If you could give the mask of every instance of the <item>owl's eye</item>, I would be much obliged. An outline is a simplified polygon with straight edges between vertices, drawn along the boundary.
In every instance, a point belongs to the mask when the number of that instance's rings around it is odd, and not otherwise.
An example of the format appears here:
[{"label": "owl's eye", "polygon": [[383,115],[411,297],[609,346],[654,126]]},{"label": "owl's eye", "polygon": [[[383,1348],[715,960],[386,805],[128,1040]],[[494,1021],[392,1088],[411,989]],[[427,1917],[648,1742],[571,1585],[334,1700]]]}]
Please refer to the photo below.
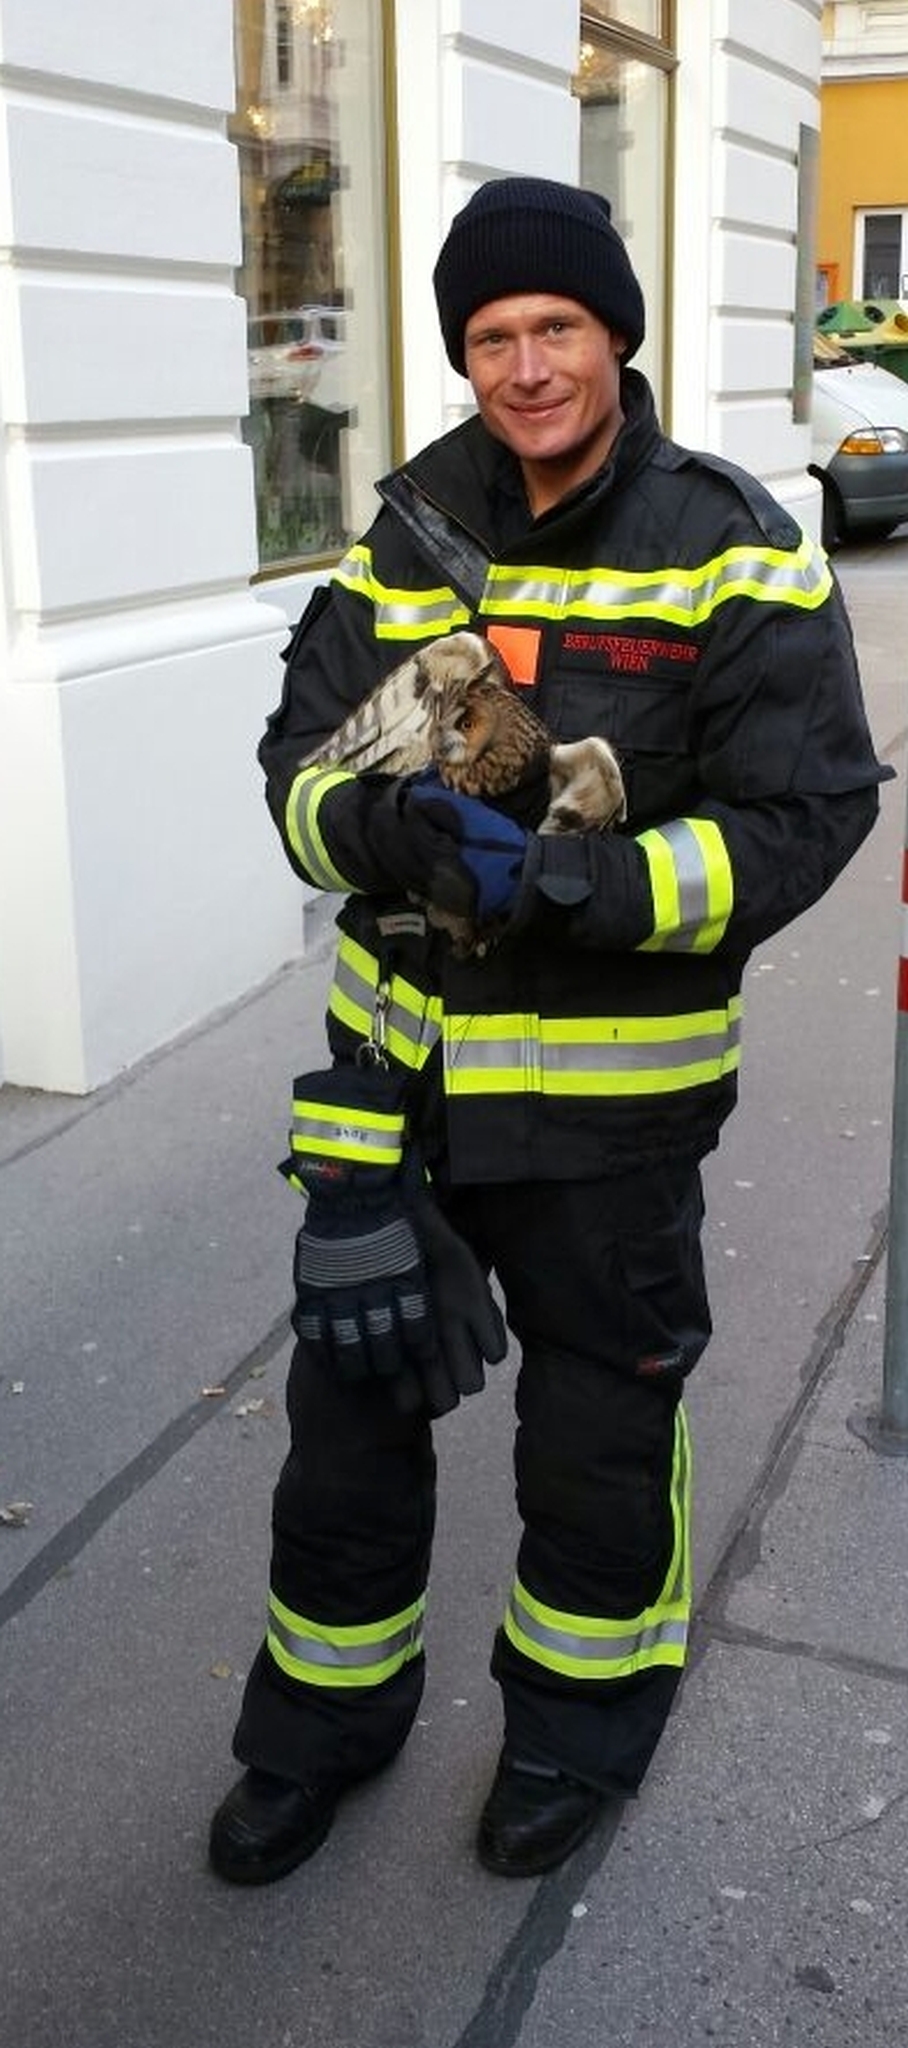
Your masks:
[{"label": "owl's eye", "polygon": [[475,713],[468,708],[459,714],[456,722],[458,730],[464,733],[469,733],[472,729],[475,722]]}]

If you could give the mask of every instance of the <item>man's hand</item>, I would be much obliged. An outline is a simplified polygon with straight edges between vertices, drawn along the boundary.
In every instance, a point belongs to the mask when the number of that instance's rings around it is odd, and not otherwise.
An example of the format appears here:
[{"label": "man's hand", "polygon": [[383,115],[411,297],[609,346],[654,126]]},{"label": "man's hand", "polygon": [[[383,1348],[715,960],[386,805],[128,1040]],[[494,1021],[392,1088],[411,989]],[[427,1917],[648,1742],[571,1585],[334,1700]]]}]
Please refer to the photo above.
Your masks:
[{"label": "man's hand", "polygon": [[379,859],[396,882],[442,910],[471,919],[480,927],[507,914],[516,898],[527,847],[527,834],[519,825],[483,802],[448,790],[434,769],[394,787],[374,813],[369,832]]}]

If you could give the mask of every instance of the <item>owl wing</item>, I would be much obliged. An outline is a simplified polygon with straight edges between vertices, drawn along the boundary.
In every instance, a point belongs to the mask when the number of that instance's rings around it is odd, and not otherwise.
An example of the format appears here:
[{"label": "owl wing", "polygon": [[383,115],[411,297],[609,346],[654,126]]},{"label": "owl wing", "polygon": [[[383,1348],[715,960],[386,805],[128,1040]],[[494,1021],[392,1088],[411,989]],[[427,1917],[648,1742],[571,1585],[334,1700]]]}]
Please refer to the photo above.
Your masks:
[{"label": "owl wing", "polygon": [[373,768],[392,774],[412,773],[428,765],[432,756],[432,730],[441,697],[448,688],[496,665],[504,673],[499,655],[482,636],[464,630],[428,642],[384,677],[329,738],[300,762],[300,767],[314,763],[342,766],[354,773]]},{"label": "owl wing", "polygon": [[609,743],[596,735],[578,741],[554,744],[551,749],[550,768],[550,805],[540,831],[548,834],[577,831],[604,831],[625,820],[627,814],[625,786],[618,761]]},{"label": "owl wing", "polygon": [[372,768],[392,774],[410,773],[426,765],[429,758],[428,740],[431,721],[431,705],[426,699],[415,654],[390,671],[330,737],[303,759],[299,765],[336,765],[356,773]]}]

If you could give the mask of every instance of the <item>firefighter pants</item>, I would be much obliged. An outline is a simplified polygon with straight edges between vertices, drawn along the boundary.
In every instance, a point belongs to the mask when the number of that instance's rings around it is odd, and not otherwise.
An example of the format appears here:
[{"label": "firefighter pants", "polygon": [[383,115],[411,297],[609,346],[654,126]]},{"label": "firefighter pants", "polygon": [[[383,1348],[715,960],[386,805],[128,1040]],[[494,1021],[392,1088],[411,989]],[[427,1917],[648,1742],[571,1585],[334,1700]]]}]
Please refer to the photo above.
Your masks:
[{"label": "firefighter pants", "polygon": [[[526,1760],[553,1765],[605,1791],[637,1789],[664,1726],[683,1666],[690,1602],[688,1437],[680,1390],[711,1334],[700,1246],[703,1205],[698,1167],[686,1163],[595,1182],[475,1187],[455,1192],[448,1205],[453,1221],[497,1275],[520,1349],[514,1462],[521,1535],[512,1589],[492,1653],[492,1671],[502,1691],[508,1750]],[[419,1705],[424,1675],[422,1632],[435,1509],[435,1462],[429,1423],[397,1414],[380,1385],[347,1387],[296,1346],[287,1383],[291,1447],[275,1489],[268,1631],[248,1680],[233,1747],[239,1760],[297,1781],[364,1775],[386,1763],[406,1739]]]}]

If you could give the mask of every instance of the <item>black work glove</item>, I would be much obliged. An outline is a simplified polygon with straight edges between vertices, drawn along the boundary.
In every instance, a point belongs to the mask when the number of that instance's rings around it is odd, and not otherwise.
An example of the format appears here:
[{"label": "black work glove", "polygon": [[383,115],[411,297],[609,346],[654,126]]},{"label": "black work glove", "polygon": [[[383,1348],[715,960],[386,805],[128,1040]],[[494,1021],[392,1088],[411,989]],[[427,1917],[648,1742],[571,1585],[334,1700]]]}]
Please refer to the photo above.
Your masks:
[{"label": "black work glove", "polygon": [[295,1081],[291,1157],[283,1169],[291,1181],[309,1195],[305,1221],[297,1235],[294,1266],[296,1300],[291,1319],[297,1337],[312,1356],[347,1381],[386,1380],[397,1406],[410,1410],[422,1404],[421,1374],[439,1358],[436,1326],[420,1245],[408,1205],[406,1185],[417,1165],[405,1155],[401,1079],[376,1065],[360,1067],[349,1065],[302,1076]]},{"label": "black work glove", "polygon": [[457,1234],[427,1189],[416,1199],[415,1214],[436,1321],[440,1353],[438,1362],[423,1372],[429,1414],[439,1416],[458,1406],[459,1398],[482,1390],[485,1384],[484,1364],[499,1364],[507,1353],[507,1335],[504,1322],[481,1266],[469,1245]]},{"label": "black work glove", "polygon": [[402,1078],[377,1065],[348,1065],[299,1077],[295,1082],[291,1156],[281,1168],[294,1185],[309,1194],[305,1221],[297,1235],[294,1266],[295,1302],[290,1321],[309,1355],[350,1383],[381,1379],[398,1411],[443,1415],[484,1384],[483,1359],[498,1363],[507,1350],[504,1327],[478,1260],[447,1223],[428,1192],[419,1154],[406,1139]]}]

